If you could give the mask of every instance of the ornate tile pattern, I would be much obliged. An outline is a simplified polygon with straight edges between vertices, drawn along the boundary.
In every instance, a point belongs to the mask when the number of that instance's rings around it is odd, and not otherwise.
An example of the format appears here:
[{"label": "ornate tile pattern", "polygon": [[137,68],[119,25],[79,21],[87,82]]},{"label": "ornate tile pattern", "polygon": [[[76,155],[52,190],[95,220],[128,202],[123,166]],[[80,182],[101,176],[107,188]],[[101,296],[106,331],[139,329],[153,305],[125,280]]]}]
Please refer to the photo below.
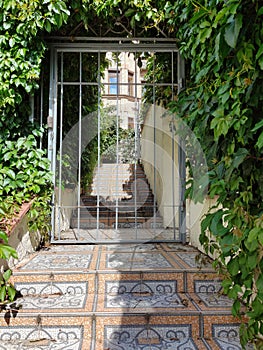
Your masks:
[{"label": "ornate tile pattern", "polygon": [[[213,325],[213,338],[216,344],[219,346],[220,350],[242,350],[239,339],[239,326],[237,325]],[[252,346],[248,345],[246,349],[249,350],[255,349]]]},{"label": "ornate tile pattern", "polygon": [[[211,262],[210,264],[210,259],[206,257],[201,255],[195,251],[196,252],[187,251],[189,252],[176,252],[175,256],[178,256],[184,264],[185,264],[192,268],[200,268],[198,269],[205,268],[212,269]],[[203,256],[203,260],[202,258]]]},{"label": "ornate tile pattern", "polygon": [[199,299],[208,307],[219,308],[223,308],[227,307],[231,308],[233,301],[226,296],[221,293],[222,291],[221,281],[207,280],[195,280],[194,283],[194,288],[195,292],[198,296]]},{"label": "ornate tile pattern", "polygon": [[177,293],[177,285],[176,281],[168,281],[162,280],[164,281],[122,281],[117,282],[111,281],[107,281],[105,289],[106,293],[105,308],[130,308],[134,309],[141,308],[183,308],[185,307]]},{"label": "ornate tile pattern", "polygon": [[141,244],[112,245],[104,246],[68,245],[50,246],[35,254],[20,264],[12,276],[12,281],[24,296],[15,302],[22,304],[22,308],[15,315],[8,309],[10,318],[7,325],[7,317],[0,318],[0,349],[15,350],[125,350],[212,350],[241,350],[238,334],[238,320],[232,316],[230,311],[232,302],[221,294],[221,280],[204,255],[204,260],[208,262],[203,271],[203,267],[198,265],[195,257],[200,253],[192,247],[173,244]]},{"label": "ornate tile pattern", "polygon": [[90,251],[94,251],[95,247],[96,246],[89,244],[85,244],[87,245],[62,245],[64,246],[58,245],[53,245],[49,247],[46,247],[42,250],[49,252],[71,252]]},{"label": "ornate tile pattern", "polygon": [[82,349],[83,327],[81,326],[45,327],[44,328],[25,326],[14,326],[10,329],[5,327],[0,327],[0,349],[11,350],[24,350],[29,349],[36,350],[40,349],[47,350],[80,350]]},{"label": "ornate tile pattern", "polygon": [[179,349],[196,350],[198,349],[191,337],[191,325],[180,325],[176,326],[166,325],[160,326],[151,326],[147,327],[139,326],[105,326],[104,331],[104,349],[121,349],[130,350],[134,349],[138,350],[163,349]]},{"label": "ornate tile pattern", "polygon": [[39,254],[34,257],[27,263],[20,268],[22,270],[28,269],[29,270],[53,270],[57,269],[61,270],[78,269],[87,269],[90,264],[92,256],[91,254],[83,254],[85,255],[79,254],[52,254],[49,253],[45,254]]},{"label": "ornate tile pattern", "polygon": [[77,283],[69,282],[50,282],[46,283],[16,283],[15,286],[18,291],[24,296],[17,299],[15,304],[21,306],[22,310],[27,309],[47,310],[54,309],[84,309],[88,294],[88,282],[75,282]]},{"label": "ornate tile pattern", "polygon": [[142,270],[147,269],[161,269],[165,268],[165,269],[173,267],[172,263],[161,253],[138,252],[132,253],[124,253],[106,254],[106,267],[113,269],[131,269],[129,270],[138,269]]}]

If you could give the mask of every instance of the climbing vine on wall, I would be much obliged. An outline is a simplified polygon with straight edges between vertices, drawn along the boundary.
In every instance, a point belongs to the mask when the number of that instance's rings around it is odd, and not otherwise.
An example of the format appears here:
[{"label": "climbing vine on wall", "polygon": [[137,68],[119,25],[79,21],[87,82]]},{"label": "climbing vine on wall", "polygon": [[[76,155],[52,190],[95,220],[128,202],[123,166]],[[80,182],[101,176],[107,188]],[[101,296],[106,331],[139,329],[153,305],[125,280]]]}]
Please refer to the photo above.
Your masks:
[{"label": "climbing vine on wall", "polygon": [[[155,28],[177,37],[180,50],[186,60],[188,73],[185,91],[181,92],[176,102],[171,107],[191,128],[202,146],[206,156],[209,168],[209,183],[204,184],[209,196],[215,199],[215,207],[207,214],[202,222],[202,233],[200,239],[206,250],[217,254],[216,264],[224,269],[226,277],[223,283],[225,292],[234,299],[233,314],[240,315],[243,304],[249,319],[248,325],[243,327],[241,334],[242,346],[252,339],[258,348],[262,348],[263,320],[263,178],[263,126],[262,115],[263,97],[262,93],[263,79],[263,6],[261,0],[181,0],[171,2],[164,0],[139,0],[135,1],[107,0],[74,0],[70,1],[52,0],[0,0],[0,136],[2,140],[19,139],[22,130],[24,134],[29,133],[31,126],[27,123],[29,111],[29,97],[38,87],[41,64],[46,48],[44,36],[55,31],[61,35],[75,32],[81,27],[83,31],[95,15],[109,24],[113,20],[127,18],[132,33],[138,27],[146,27],[145,35]],[[194,188],[189,181],[188,196],[194,199]]]},{"label": "climbing vine on wall", "polygon": [[[180,48],[188,63],[190,71],[186,88],[180,95],[177,103],[172,107],[188,124],[198,138],[204,150],[209,168],[208,195],[215,199],[215,205],[202,221],[201,242],[209,252],[219,254],[216,264],[224,268],[226,278],[223,283],[224,290],[234,301],[232,310],[234,315],[241,315],[242,305],[245,305],[246,313],[250,318],[247,326],[243,326],[241,333],[241,342],[244,347],[248,340],[253,340],[258,348],[262,348],[263,320],[263,167],[263,123],[262,119],[263,103],[262,89],[263,79],[263,5],[261,1],[253,0],[241,1],[237,0],[219,1],[185,1],[166,4],[166,14],[171,17],[167,21],[177,29],[177,36],[180,40]],[[189,195],[193,194],[190,186]]]}]

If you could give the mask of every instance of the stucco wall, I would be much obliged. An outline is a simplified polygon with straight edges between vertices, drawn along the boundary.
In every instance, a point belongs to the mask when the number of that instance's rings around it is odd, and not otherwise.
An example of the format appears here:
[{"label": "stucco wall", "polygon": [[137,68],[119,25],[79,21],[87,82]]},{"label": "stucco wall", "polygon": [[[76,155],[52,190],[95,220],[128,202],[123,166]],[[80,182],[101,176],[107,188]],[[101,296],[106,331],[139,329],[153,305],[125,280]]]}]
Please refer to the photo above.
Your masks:
[{"label": "stucco wall", "polygon": [[[162,117],[165,111],[162,107],[154,106],[150,106],[144,121],[141,139],[141,157],[143,166],[152,190],[155,194],[159,210],[163,218],[164,226],[167,227],[172,227],[174,215],[178,224],[178,212],[179,196],[178,185],[179,181],[178,164],[178,151],[177,138],[172,139],[172,133],[170,129],[171,116]],[[173,208],[173,204],[177,205]]]},{"label": "stucco wall", "polygon": [[[167,115],[163,117],[165,112],[164,108],[151,106],[147,113],[142,131],[141,144],[141,157],[145,172],[152,189],[154,192],[154,167],[156,170],[156,193],[157,203],[164,222],[164,227],[171,227],[173,223],[173,216],[175,220],[176,227],[178,227],[179,219],[178,211],[179,197],[179,190],[180,186],[179,181],[178,152],[178,140],[177,136],[172,142],[171,121],[171,116]],[[186,201],[186,215],[187,237],[190,244],[202,250],[199,240],[200,232],[200,222],[205,213],[207,213],[210,207],[214,205],[215,201],[206,197],[203,203],[196,204],[189,200]],[[174,195],[174,202],[176,205],[174,217],[171,207],[173,200]],[[156,156],[154,158],[154,146]],[[174,182],[174,194],[173,191],[173,180]],[[174,170],[174,181],[172,178]]]}]

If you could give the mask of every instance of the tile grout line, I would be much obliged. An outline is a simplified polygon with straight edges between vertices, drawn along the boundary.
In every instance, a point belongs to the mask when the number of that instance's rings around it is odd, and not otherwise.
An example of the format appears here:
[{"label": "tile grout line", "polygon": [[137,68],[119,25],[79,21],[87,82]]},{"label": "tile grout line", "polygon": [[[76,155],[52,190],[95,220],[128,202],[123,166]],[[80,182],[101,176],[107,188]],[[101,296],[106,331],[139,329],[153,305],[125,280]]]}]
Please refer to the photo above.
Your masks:
[{"label": "tile grout line", "polygon": [[92,315],[92,321],[91,328],[92,326],[91,333],[91,339],[90,350],[95,350],[96,342],[96,312],[98,300],[99,292],[99,276],[98,276],[100,264],[102,248],[102,246],[99,246],[97,255],[97,259],[96,263],[94,281],[94,296],[92,310],[93,314]]}]

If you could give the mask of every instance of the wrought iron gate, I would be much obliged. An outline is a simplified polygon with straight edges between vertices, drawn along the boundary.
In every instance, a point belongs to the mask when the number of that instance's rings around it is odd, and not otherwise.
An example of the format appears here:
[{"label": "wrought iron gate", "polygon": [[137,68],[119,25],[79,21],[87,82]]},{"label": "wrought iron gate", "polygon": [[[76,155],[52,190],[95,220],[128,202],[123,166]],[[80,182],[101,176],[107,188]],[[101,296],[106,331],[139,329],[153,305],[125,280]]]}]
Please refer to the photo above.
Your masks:
[{"label": "wrought iron gate", "polygon": [[184,66],[174,41],[145,39],[135,40],[118,38],[118,40],[96,42],[87,40],[81,43],[51,44],[50,90],[49,95],[49,129],[48,150],[54,176],[54,184],[55,188],[53,201],[51,241],[59,243],[95,243],[164,242],[186,241],[185,207],[184,203],[185,163],[182,142],[175,134],[175,117],[166,111],[165,105],[175,98],[183,84]]}]

